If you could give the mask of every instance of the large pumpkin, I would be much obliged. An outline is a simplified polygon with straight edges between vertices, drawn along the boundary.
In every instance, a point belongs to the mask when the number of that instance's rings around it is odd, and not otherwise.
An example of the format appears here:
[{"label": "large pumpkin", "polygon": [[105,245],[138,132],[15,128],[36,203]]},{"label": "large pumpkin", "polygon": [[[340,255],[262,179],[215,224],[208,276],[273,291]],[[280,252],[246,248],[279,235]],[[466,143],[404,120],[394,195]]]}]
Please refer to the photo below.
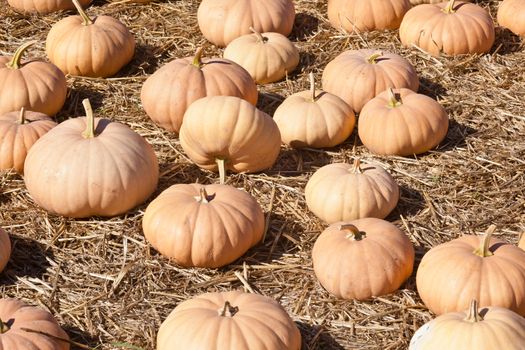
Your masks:
[{"label": "large pumpkin", "polygon": [[[62,10],[74,9],[74,3],[70,0],[8,0],[9,5],[16,9],[20,11],[27,12],[34,12],[42,14],[45,14]],[[82,6],[86,6],[91,3],[91,0],[78,0]]]},{"label": "large pumpkin", "polygon": [[237,291],[226,292],[206,293],[180,303],[169,315],[160,326],[157,336],[157,345],[156,350],[187,350],[191,349],[228,350],[249,349],[272,350],[299,350],[301,346],[301,335],[296,325],[283,308],[275,301],[265,296]]},{"label": "large pumpkin", "polygon": [[497,20],[500,26],[507,28],[515,34],[520,36],[525,37],[525,0],[505,0],[500,3],[497,14]]},{"label": "large pumpkin", "polygon": [[9,236],[7,232],[5,231],[0,227],[0,273],[4,269],[8,262],[11,254],[11,244]]}]

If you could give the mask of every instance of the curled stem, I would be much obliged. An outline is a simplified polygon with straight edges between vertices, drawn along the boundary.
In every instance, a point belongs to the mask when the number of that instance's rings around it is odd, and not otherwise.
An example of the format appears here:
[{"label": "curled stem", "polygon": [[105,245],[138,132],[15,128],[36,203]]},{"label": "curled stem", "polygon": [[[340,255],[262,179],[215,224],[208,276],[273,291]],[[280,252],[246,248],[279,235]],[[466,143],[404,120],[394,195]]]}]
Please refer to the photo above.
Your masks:
[{"label": "curled stem", "polygon": [[23,44],[19,47],[17,49],[13,55],[12,59],[7,63],[5,64],[7,68],[15,69],[19,69],[21,66],[21,59],[26,50],[31,46],[37,43],[37,41],[30,41]]},{"label": "curled stem", "polygon": [[84,108],[86,113],[86,128],[82,134],[84,138],[93,138],[96,136],[95,133],[95,121],[91,105],[89,101],[89,99],[84,99],[82,102]]},{"label": "curled stem", "polygon": [[377,52],[371,55],[367,58],[368,63],[372,64],[376,64],[377,63],[376,59],[380,57],[384,54],[381,52]]},{"label": "curled stem", "polygon": [[79,0],[72,0],[73,3],[79,14],[83,20],[83,25],[87,26],[93,24],[93,20],[88,16],[78,1]]},{"label": "curled stem", "polygon": [[343,224],[339,226],[339,230],[341,231],[346,230],[350,231],[346,236],[347,239],[351,239],[357,241],[364,239],[365,233],[360,231],[355,225],[351,224]]},{"label": "curled stem", "polygon": [[488,257],[493,255],[493,254],[490,250],[490,242],[492,235],[496,228],[496,226],[495,225],[491,225],[486,231],[483,236],[481,240],[480,246],[475,250],[474,249],[474,254],[479,256],[482,257]]},{"label": "curled stem", "polygon": [[479,314],[478,309],[478,304],[477,300],[473,299],[470,304],[467,316],[464,320],[466,321],[473,322],[478,322],[483,321],[483,317]]},{"label": "curled stem", "polygon": [[392,88],[388,88],[388,94],[389,98],[387,107],[394,108],[401,106],[402,104],[401,98],[396,97],[396,95],[393,89]]},{"label": "curled stem", "polygon": [[232,317],[240,310],[238,309],[240,308],[231,306],[230,302],[228,301],[226,301],[222,310],[220,310],[219,315],[219,316],[224,317]]},{"label": "curled stem", "polygon": [[267,38],[266,38],[259,32],[252,27],[249,27],[250,31],[252,31],[257,37],[259,42],[263,43],[267,41]]}]

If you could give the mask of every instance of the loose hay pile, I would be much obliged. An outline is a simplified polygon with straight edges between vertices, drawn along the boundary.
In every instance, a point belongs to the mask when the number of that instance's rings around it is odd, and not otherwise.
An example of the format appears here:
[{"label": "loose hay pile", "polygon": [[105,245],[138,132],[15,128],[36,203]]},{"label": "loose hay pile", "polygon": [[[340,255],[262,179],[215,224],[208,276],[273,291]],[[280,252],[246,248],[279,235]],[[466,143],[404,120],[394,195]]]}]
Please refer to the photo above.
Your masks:
[{"label": "loose hay pile", "polygon": [[[265,209],[269,227],[263,242],[236,263],[217,270],[179,268],[150,248],[142,234],[141,221],[147,202],[126,215],[110,219],[72,220],[50,215],[35,205],[28,195],[21,177],[12,173],[0,173],[0,225],[10,233],[14,247],[11,260],[1,277],[0,291],[3,297],[17,297],[49,309],[73,339],[87,348],[116,349],[131,345],[154,350],[156,332],[161,322],[178,303],[202,292],[244,289],[270,296],[280,301],[300,327],[305,349],[406,349],[413,332],[432,317],[416,294],[414,274],[399,292],[367,302],[342,301],[330,296],[314,278],[310,255],[314,241],[325,226],[306,209],[303,192],[309,175],[322,165],[338,161],[351,162],[355,157],[385,165],[402,187],[400,204],[387,219],[405,230],[416,247],[416,267],[423,254],[432,246],[463,234],[482,233],[492,222],[503,239],[514,244],[525,229],[525,61],[524,44],[509,32],[497,29],[497,40],[489,55],[453,58],[434,58],[414,48],[402,48],[396,31],[345,35],[334,30],[326,22],[326,3],[312,0],[295,0],[297,16],[291,38],[301,50],[300,68],[284,81],[261,87],[258,107],[271,115],[285,96],[308,88],[308,72],[314,71],[318,79],[326,63],[344,50],[368,47],[393,51],[409,59],[420,75],[421,92],[438,99],[450,115],[451,125],[444,143],[437,149],[418,158],[383,157],[371,156],[356,138],[356,131],[342,146],[328,150],[294,150],[283,148],[279,160],[271,170],[256,175],[229,175],[228,183],[251,192]],[[90,10],[91,14],[103,13],[117,17],[130,28],[138,43],[135,59],[113,79],[67,78],[70,88],[64,109],[57,117],[58,121],[83,114],[81,100],[89,96],[96,114],[126,123],[153,144],[161,165],[161,181],[155,196],[174,183],[216,183],[218,176],[194,166],[184,154],[177,138],[153,124],[140,106],[140,89],[147,76],[172,59],[191,55],[204,41],[198,29],[196,18],[198,1],[162,1],[146,5],[96,0]],[[26,40],[37,39],[39,43],[30,51],[30,56],[44,57],[44,42],[51,25],[63,17],[65,13],[42,16],[17,14],[3,1],[0,5],[0,54],[11,53]],[[498,1],[482,1],[494,18]],[[209,46],[207,55],[222,55],[220,50]]]}]

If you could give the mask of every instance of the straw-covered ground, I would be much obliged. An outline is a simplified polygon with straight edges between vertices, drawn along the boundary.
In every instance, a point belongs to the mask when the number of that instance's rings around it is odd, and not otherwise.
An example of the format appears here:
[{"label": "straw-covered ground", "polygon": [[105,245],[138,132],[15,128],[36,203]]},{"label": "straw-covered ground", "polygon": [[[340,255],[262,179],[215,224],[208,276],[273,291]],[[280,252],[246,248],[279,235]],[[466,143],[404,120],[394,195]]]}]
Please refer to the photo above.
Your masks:
[{"label": "straw-covered ground", "polygon": [[[326,18],[326,1],[295,0],[297,16],[291,38],[299,48],[302,57],[299,68],[284,81],[260,87],[259,107],[270,114],[287,95],[307,88],[309,72],[314,71],[318,80],[327,62],[346,49],[369,47],[396,52],[410,60],[420,74],[421,92],[438,99],[450,116],[450,128],[446,139],[438,149],[417,157],[377,157],[368,152],[357,139],[356,132],[340,147],[326,150],[294,150],[283,147],[278,162],[266,173],[230,175],[226,183],[248,190],[261,204],[269,220],[269,228],[264,240],[235,263],[220,269],[183,269],[161,256],[148,245],[142,233],[141,221],[147,202],[121,217],[73,220],[49,214],[35,205],[25,189],[22,177],[11,173],[0,173],[0,225],[10,233],[13,245],[12,258],[0,278],[0,292],[3,297],[16,297],[50,310],[73,339],[91,349],[154,349],[156,332],[162,321],[178,303],[206,291],[222,291],[244,288],[279,300],[301,329],[304,349],[406,349],[413,332],[434,316],[423,305],[416,292],[415,273],[397,293],[364,302],[338,300],[323,289],[314,276],[311,259],[312,246],[325,225],[307,210],[303,191],[310,174],[321,166],[332,162],[351,161],[356,157],[385,165],[401,186],[401,199],[395,211],[387,218],[405,231],[416,247],[416,267],[424,253],[433,246],[464,234],[482,233],[492,222],[497,225],[496,235],[514,244],[525,227],[525,47],[518,37],[498,28],[496,42],[489,55],[448,58],[433,58],[415,48],[402,48],[396,31],[347,35],[330,28]],[[199,0],[176,0],[137,4],[95,0],[88,13],[114,15],[130,28],[138,44],[135,59],[114,78],[104,80],[68,77],[69,91],[65,106],[56,118],[60,121],[83,114],[81,100],[89,96],[97,114],[127,124],[154,145],[161,167],[161,180],[155,196],[174,183],[218,183],[217,174],[201,170],[186,157],[176,136],[159,128],[150,121],[140,104],[140,89],[147,76],[172,59],[191,55],[204,41],[197,26],[196,13]],[[18,14],[4,2],[0,2],[0,54],[12,53],[23,42],[36,39],[39,43],[29,51],[30,56],[44,57],[45,38],[52,24],[69,14],[59,13],[43,16]],[[482,1],[481,5],[495,17],[498,1]],[[206,55],[221,55],[221,50],[210,45]]]}]

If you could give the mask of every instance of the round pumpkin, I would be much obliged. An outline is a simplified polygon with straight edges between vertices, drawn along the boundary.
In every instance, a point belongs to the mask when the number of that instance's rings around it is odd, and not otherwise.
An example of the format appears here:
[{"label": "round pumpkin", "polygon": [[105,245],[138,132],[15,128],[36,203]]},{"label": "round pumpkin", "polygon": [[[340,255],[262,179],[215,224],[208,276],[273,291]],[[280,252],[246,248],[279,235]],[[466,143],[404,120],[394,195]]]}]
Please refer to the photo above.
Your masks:
[{"label": "round pumpkin", "polygon": [[212,96],[199,99],[191,104],[184,116],[184,120],[180,132],[180,142],[183,149],[192,161],[202,168],[213,171],[219,171],[221,184],[225,182],[225,171],[229,170],[237,173],[242,172],[250,173],[264,170],[271,167],[277,159],[280,150],[281,138],[277,125],[270,116],[259,110],[248,102],[237,97],[227,96]]},{"label": "round pumpkin", "polygon": [[256,83],[261,84],[271,83],[280,80],[285,77],[296,68],[299,62],[299,52],[295,45],[285,36],[279,33],[272,32],[268,33],[259,33],[255,29],[251,28],[254,33],[241,36],[230,42],[224,51],[223,57],[237,63],[249,72]]},{"label": "round pumpkin", "polygon": [[292,0],[204,0],[200,3],[197,14],[198,24],[204,37],[209,41],[217,46],[224,47],[228,45],[232,40],[246,34],[250,34],[250,26],[260,33],[275,32],[280,33],[287,36],[291,33],[295,17],[295,8]]},{"label": "round pumpkin", "polygon": [[525,37],[525,0],[505,0],[500,3],[497,14],[497,20],[500,26],[508,29],[518,36]]},{"label": "round pumpkin", "polygon": [[0,170],[13,169],[23,175],[24,164],[28,151],[37,140],[51,129],[57,125],[53,120],[46,115],[38,112],[26,111],[23,107],[20,112],[11,112],[0,115]]},{"label": "round pumpkin", "polygon": [[0,227],[0,272],[3,271],[9,260],[11,253],[11,244],[9,236],[7,232]]},{"label": "round pumpkin", "polygon": [[156,188],[159,176],[158,161],[151,145],[126,125],[105,119],[94,118],[88,99],[83,101],[87,117],[80,117],[67,120],[51,130],[37,141],[30,150],[25,161],[24,180],[29,193],[37,204],[49,211],[63,216],[78,218],[93,216],[113,216],[122,214],[145,201]]},{"label": "round pumpkin", "polygon": [[310,73],[310,90],[296,93],[286,98],[274,113],[274,120],[277,124],[281,134],[282,142],[294,148],[309,147],[314,148],[333,147],[343,142],[349,137],[353,130],[355,123],[355,115],[351,108],[340,98],[328,92],[316,90],[313,73]]},{"label": "round pumpkin", "polygon": [[46,43],[46,51],[48,58],[66,74],[91,77],[108,77],[115,74],[133,58],[135,47],[135,40],[126,26],[113,17],[101,15],[91,19],[84,11],[77,0],[72,0],[80,15],[66,17],[53,25],[47,36]]},{"label": "round pumpkin", "polygon": [[450,0],[451,1],[434,4],[425,4],[417,6],[408,11],[404,17],[399,29],[399,33],[402,44],[406,46],[415,45],[434,56],[438,56],[442,53],[450,55],[484,53],[489,51],[495,41],[495,32],[492,18],[484,9],[477,5],[472,3]]},{"label": "round pumpkin", "polygon": [[257,103],[258,95],[256,84],[250,76],[248,72],[234,62],[219,58],[201,59],[203,48],[199,48],[194,57],[190,57],[173,60],[159,69],[146,80],[141,91],[141,99],[143,107],[150,118],[164,129],[179,133],[184,114],[190,104],[203,97],[221,95],[241,97],[254,105]]},{"label": "round pumpkin", "polygon": [[29,110],[43,113],[49,115],[55,115],[62,107],[66,99],[67,87],[65,76],[55,65],[36,59],[27,60],[22,62],[21,59],[26,50],[37,42],[33,41],[24,44],[17,49],[12,57],[0,56],[0,114],[14,111],[18,111],[23,107]]},{"label": "round pumpkin", "polygon": [[408,237],[396,226],[386,221],[375,218],[364,218],[356,220],[334,223],[324,230],[315,242],[312,252],[312,259],[315,274],[323,287],[332,294],[340,298],[363,300],[391,293],[398,289],[411,274],[413,270],[415,255],[414,248]]},{"label": "round pumpkin", "polygon": [[525,251],[515,246],[496,239],[491,238],[495,227],[491,226],[483,237],[467,235],[439,245],[432,248],[424,255],[417,272],[416,280],[418,292],[425,305],[433,312],[438,315],[465,310],[472,299],[478,300],[481,305],[499,306],[513,310],[521,315],[525,315]]},{"label": "round pumpkin", "polygon": [[307,183],[305,190],[305,197],[308,208],[318,217],[329,224],[341,221],[348,221],[367,217],[384,218],[395,208],[399,199],[399,187],[390,174],[378,165],[368,164],[363,166],[358,158],[353,165],[345,163],[336,163],[327,165],[320,168],[313,174]]},{"label": "round pumpkin", "polygon": [[363,49],[359,50],[349,50],[342,53],[333,60],[328,63],[323,72],[322,79],[322,86],[324,90],[340,97],[358,114],[366,103],[380,93],[390,87],[395,88],[407,88],[416,91],[419,87],[419,82],[417,74],[413,66],[404,58],[394,53],[380,52],[368,49]]},{"label": "round pumpkin", "polygon": [[449,121],[445,109],[435,100],[425,95],[416,93],[408,89],[388,89],[374,98],[365,105],[360,114],[358,124],[359,137],[365,146],[375,154],[384,155],[393,155],[406,156],[423,153],[437,146],[446,136],[448,129]]},{"label": "round pumpkin", "polygon": [[227,185],[176,184],[164,191],[154,200],[149,204],[145,212],[142,224],[145,236],[149,243],[163,255],[173,259],[178,264],[185,267],[203,267],[214,268],[226,265],[241,257],[246,251],[260,241],[264,232],[265,222],[262,209],[254,198],[246,192]]},{"label": "round pumpkin", "polygon": [[168,316],[161,325],[157,336],[157,350],[219,349],[224,350],[250,349],[287,350],[299,350],[301,346],[301,335],[296,325],[280,304],[272,299],[261,295],[236,291],[224,292],[206,293],[180,303]]},{"label": "round pumpkin", "polygon": [[55,319],[52,314],[38,307],[28,305],[21,301],[16,299],[0,299],[0,348],[8,350],[69,350],[70,348],[68,335],[60,326]]},{"label": "round pumpkin", "polygon": [[504,350],[522,350],[525,343],[525,319],[514,312],[500,307],[486,307],[482,309],[478,309],[477,301],[473,299],[467,312],[453,312],[444,314],[425,324],[416,331],[410,342],[409,350],[432,350],[455,349],[465,349],[488,350],[501,349],[504,343]]},{"label": "round pumpkin", "polygon": [[[33,13],[34,12],[41,14],[45,14],[62,10],[74,9],[74,3],[70,0],[8,0],[9,5],[16,9],[20,11]],[[78,0],[80,4],[84,7],[90,4],[92,0]]]}]

